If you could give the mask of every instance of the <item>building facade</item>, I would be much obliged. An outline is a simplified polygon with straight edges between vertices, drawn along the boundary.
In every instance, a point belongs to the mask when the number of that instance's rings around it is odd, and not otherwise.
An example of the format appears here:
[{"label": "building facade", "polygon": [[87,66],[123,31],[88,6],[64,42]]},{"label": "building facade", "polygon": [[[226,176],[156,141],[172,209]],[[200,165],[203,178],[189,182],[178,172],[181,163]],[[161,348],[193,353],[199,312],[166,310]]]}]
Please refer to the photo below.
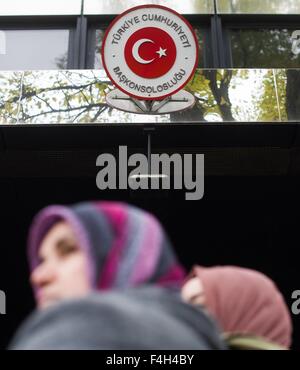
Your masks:
[{"label": "building facade", "polygon": [[[299,289],[298,244],[298,222],[296,215],[300,201],[299,189],[300,181],[300,0],[161,0],[144,2],[168,6],[187,18],[195,30],[199,44],[199,66],[185,89],[195,96],[196,102],[193,108],[184,112],[152,116],[122,112],[106,105],[105,94],[113,88],[103,69],[100,52],[105,30],[116,15],[142,2],[135,0],[26,0],[0,0],[0,199],[2,207],[3,245],[0,262],[0,289],[7,293],[7,314],[11,309],[15,315],[0,315],[0,323],[5,329],[0,334],[0,346],[4,347],[17,324],[32,307],[32,299],[27,279],[25,244],[28,226],[34,214],[43,206],[53,203],[70,203],[88,199],[119,199],[129,201],[154,212],[168,228],[179,255],[188,268],[194,263],[213,264],[236,264],[259,269],[272,277],[283,291],[288,304],[292,304],[292,292]],[[126,145],[129,153],[205,154],[205,195],[200,202],[186,202],[180,191],[135,192],[130,190],[99,190],[95,183],[97,173],[96,158],[101,153],[117,154],[120,145]],[[300,344],[300,316],[294,315],[295,334],[294,345]]]}]

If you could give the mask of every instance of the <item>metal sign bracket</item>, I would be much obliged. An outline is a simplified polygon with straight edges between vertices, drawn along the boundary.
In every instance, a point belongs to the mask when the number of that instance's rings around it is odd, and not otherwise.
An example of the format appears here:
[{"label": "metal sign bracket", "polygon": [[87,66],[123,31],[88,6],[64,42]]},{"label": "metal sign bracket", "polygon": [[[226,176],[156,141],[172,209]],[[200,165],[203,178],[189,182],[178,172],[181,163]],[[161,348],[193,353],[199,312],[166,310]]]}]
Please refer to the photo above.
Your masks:
[{"label": "metal sign bracket", "polygon": [[139,114],[147,114],[151,115],[158,114],[165,114],[174,112],[178,111],[182,111],[192,107],[195,103],[195,99],[193,95],[183,90],[173,95],[167,97],[162,100],[143,100],[132,97],[128,95],[117,89],[114,89],[107,94],[106,99],[107,102],[111,107],[128,112]]}]

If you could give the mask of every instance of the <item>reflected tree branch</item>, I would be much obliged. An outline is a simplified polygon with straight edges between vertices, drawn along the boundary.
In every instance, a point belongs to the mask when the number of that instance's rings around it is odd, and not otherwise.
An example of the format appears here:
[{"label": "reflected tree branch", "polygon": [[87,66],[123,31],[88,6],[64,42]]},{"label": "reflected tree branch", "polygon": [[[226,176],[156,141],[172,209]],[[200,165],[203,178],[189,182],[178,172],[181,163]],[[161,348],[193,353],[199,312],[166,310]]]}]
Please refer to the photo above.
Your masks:
[{"label": "reflected tree branch", "polygon": [[85,106],[81,106],[65,109],[55,109],[48,111],[44,111],[37,114],[32,115],[28,115],[25,113],[24,113],[26,117],[25,116],[25,120],[30,119],[31,119],[44,115],[54,113],[66,113],[71,111],[82,110],[89,110],[98,107],[103,107],[107,105],[103,103],[99,103],[97,104],[90,104]]}]

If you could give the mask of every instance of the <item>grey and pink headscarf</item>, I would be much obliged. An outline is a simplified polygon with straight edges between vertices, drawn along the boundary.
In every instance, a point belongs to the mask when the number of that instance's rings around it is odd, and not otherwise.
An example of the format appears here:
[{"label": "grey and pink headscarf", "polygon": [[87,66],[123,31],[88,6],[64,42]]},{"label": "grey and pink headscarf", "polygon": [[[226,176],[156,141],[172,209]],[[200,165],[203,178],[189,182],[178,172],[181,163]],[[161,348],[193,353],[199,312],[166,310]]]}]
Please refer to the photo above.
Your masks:
[{"label": "grey and pink headscarf", "polygon": [[80,246],[86,252],[89,262],[89,275],[92,287],[96,290],[123,289],[144,284],[152,284],[175,288],[181,288],[185,274],[183,267],[178,262],[171,244],[163,228],[159,222],[153,215],[138,208],[125,203],[104,201],[80,203],[69,207],[58,205],[49,206],[40,211],[34,219],[29,232],[28,245],[28,253],[31,271],[39,264],[38,251],[42,240],[51,227],[59,221],[66,221],[72,228]]}]

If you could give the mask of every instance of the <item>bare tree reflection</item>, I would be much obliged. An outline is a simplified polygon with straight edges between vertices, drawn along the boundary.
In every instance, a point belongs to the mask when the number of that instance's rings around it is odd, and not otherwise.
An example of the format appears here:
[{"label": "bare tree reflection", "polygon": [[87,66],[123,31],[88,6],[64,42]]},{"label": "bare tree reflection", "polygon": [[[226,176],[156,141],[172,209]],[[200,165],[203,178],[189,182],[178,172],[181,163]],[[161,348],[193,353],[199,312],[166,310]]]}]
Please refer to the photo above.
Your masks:
[{"label": "bare tree reflection", "polygon": [[105,101],[105,90],[110,85],[101,81],[94,70],[86,73],[65,71],[66,72],[42,71],[34,71],[32,72],[25,72],[22,78],[18,75],[13,76],[10,80],[10,84],[16,88],[9,88],[9,92],[3,101],[0,100],[0,111],[5,112],[3,118],[7,121],[25,123],[54,123],[67,122],[71,123],[78,122],[95,122],[101,114],[108,108]]},{"label": "bare tree reflection", "polygon": [[0,73],[0,123],[29,123],[33,124],[50,123],[89,123],[96,122],[103,123],[166,122],[213,122],[217,121],[230,122],[234,121],[243,122],[274,122],[300,119],[300,93],[298,88],[300,81],[300,71],[296,70],[237,69],[231,70],[208,70],[198,69],[185,89],[194,95],[196,99],[196,103],[193,108],[185,111],[161,116],[137,115],[109,108],[106,103],[106,95],[113,87],[103,71],[98,70],[60,71],[4,72]]}]

